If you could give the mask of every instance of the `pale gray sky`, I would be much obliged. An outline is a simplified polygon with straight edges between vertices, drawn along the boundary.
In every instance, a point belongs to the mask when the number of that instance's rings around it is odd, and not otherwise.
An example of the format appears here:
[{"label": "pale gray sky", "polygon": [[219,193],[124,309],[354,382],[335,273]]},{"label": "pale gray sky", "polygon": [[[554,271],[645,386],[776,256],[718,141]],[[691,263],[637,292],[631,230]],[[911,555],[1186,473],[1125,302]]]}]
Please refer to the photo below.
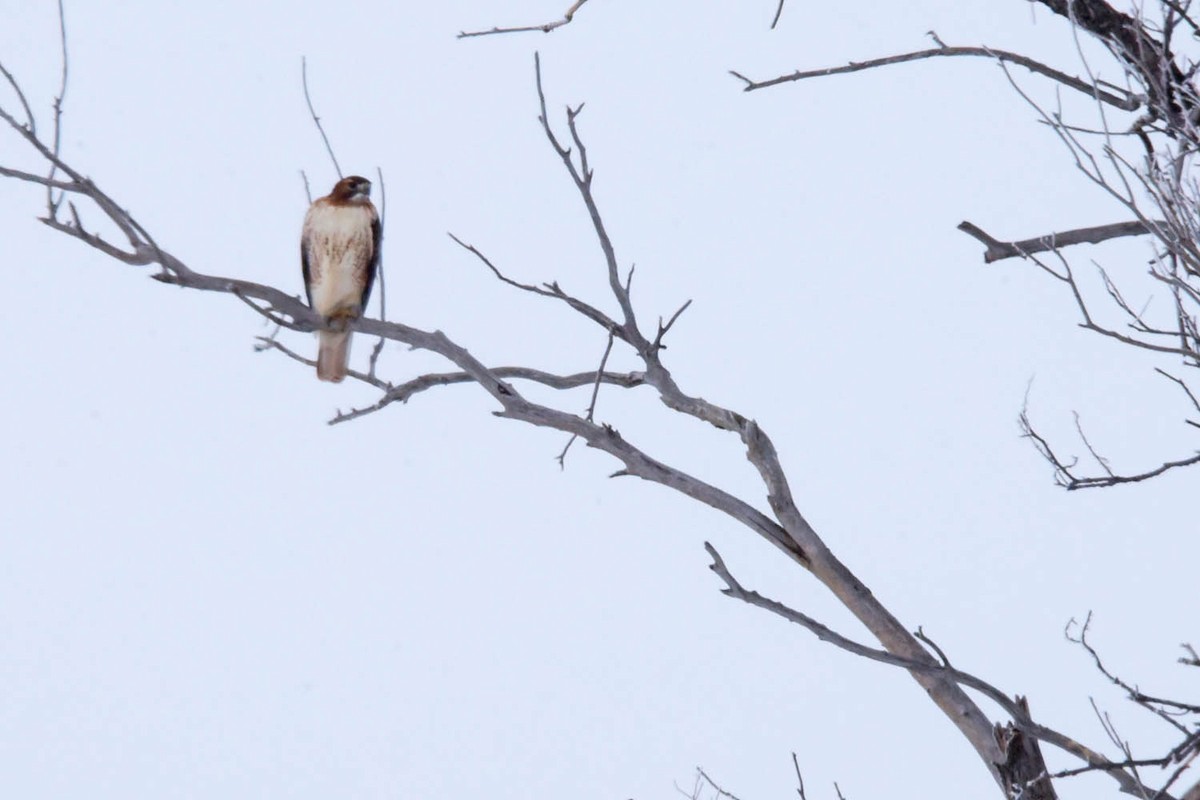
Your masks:
[{"label": "pale gray sky", "polygon": [[[532,52],[539,47],[551,107],[587,102],[580,122],[596,172],[596,193],[623,264],[636,262],[635,303],[646,320],[695,300],[670,337],[667,362],[684,388],[756,418],[775,438],[802,510],[841,556],[912,629],[922,624],[959,665],[1029,698],[1041,719],[1107,751],[1087,697],[1112,710],[1124,736],[1151,750],[1167,733],[1122,704],[1060,633],[1067,619],[1095,611],[1095,639],[1120,673],[1169,696],[1189,687],[1176,645],[1195,636],[1194,579],[1178,576],[1200,558],[1188,472],[1112,492],[1063,493],[1015,426],[1028,381],[1036,420],[1068,445],[1074,408],[1111,456],[1133,469],[1189,453],[1178,396],[1150,373],[1153,363],[1078,330],[1069,297],[1028,264],[981,265],[979,245],[953,229],[964,218],[1011,239],[1127,217],[1092,189],[995,65],[981,60],[916,64],[743,95],[728,68],[761,77],[927,46],[931,27],[948,43],[1005,46],[1077,72],[1080,61],[1062,22],[1021,2],[789,3],[778,31],[767,30],[775,3],[591,3],[557,33],[456,41],[458,30],[552,19],[566,0],[412,3],[77,2],[67,2],[71,60],[63,151],[192,268],[301,290],[297,248],[305,169],[321,194],[335,178],[302,101],[299,58],[345,171],[386,174],[389,314],[411,325],[444,331],[486,362],[572,371],[594,368],[605,343],[593,325],[499,284],[445,236],[452,230],[524,282],[553,281],[605,305],[603,265],[578,197],[536,123]],[[320,384],[309,369],[251,347],[263,323],[233,298],[172,289],[40,226],[41,192],[7,181],[0,195],[5,290],[0,535],[0,786],[5,797],[670,798],[699,764],[744,800],[790,796],[794,749],[814,800],[839,784],[849,797],[984,797],[996,790],[977,759],[906,674],[853,658],[719,592],[701,544],[712,540],[742,581],[861,639],[863,634],[807,575],[725,517],[653,485],[606,478],[615,463],[580,446],[558,470],[563,437],[491,417],[494,403],[472,387],[445,388],[350,425],[325,426],[335,411],[374,401],[366,387]],[[602,390],[598,415],[648,450],[765,506],[760,484],[733,437],[670,414],[645,391]],[[0,53],[46,121],[59,70],[54,3],[0,0]],[[392,344],[381,365],[395,381],[447,365]],[[1115,270],[1143,270],[1145,242],[1078,250]],[[0,137],[0,162],[36,166],[12,132]],[[1062,786],[1064,798],[1114,791],[1102,778]],[[1054,92],[1036,77],[1013,73],[1047,103]],[[316,350],[311,335],[291,335],[292,347]]]}]

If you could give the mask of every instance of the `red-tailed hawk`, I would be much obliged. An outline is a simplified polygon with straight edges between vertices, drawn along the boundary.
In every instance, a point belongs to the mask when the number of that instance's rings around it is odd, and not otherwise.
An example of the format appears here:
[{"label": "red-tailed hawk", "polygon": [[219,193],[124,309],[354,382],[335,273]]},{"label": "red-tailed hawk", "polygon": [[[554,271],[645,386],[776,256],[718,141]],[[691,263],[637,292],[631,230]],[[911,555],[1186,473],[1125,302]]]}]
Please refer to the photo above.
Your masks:
[{"label": "red-tailed hawk", "polygon": [[304,219],[301,241],[302,268],[309,305],[318,314],[326,319],[331,328],[319,331],[317,374],[319,380],[341,382],[347,373],[351,332],[348,327],[351,321],[360,317],[365,309],[378,267],[381,224],[376,210],[369,198],[371,181],[359,176],[350,176],[339,180],[329,195],[313,202]]}]

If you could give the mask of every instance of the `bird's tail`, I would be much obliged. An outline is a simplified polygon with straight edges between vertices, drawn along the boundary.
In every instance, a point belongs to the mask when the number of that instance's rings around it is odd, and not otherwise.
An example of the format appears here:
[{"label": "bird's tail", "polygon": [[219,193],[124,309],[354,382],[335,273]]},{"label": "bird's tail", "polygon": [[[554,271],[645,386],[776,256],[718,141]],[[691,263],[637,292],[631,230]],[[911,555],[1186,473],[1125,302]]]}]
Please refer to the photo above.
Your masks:
[{"label": "bird's tail", "polygon": [[351,332],[347,331],[320,330],[319,335],[319,346],[317,362],[317,375],[320,380],[332,382],[341,382],[347,374],[348,367]]}]

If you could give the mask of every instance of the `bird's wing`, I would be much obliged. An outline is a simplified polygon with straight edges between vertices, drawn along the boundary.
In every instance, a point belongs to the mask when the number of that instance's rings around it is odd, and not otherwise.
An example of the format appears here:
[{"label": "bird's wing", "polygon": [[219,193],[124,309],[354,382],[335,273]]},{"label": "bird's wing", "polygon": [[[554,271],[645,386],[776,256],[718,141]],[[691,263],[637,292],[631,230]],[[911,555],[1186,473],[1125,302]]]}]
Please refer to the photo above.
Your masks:
[{"label": "bird's wing", "polygon": [[370,257],[366,266],[364,286],[361,305],[365,314],[366,306],[378,271],[381,255],[382,226],[378,213],[373,213],[371,223],[372,244]]}]

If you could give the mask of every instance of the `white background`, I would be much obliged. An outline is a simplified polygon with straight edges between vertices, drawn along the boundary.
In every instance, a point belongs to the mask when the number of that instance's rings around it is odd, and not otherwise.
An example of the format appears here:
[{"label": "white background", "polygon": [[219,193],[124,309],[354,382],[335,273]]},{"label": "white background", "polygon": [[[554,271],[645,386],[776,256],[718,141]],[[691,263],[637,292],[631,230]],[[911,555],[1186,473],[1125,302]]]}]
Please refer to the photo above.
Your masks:
[{"label": "white background", "polygon": [[[1079,329],[1069,296],[1028,263],[981,264],[981,246],[953,228],[964,218],[1008,239],[1129,217],[1087,183],[993,62],[943,59],[743,94],[728,68],[759,77],[926,47],[931,27],[949,44],[992,44],[1080,73],[1080,58],[1065,22],[1024,2],[789,3],[773,32],[774,3],[590,3],[558,32],[456,41],[458,30],[554,19],[567,0],[473,3],[67,2],[70,69],[63,151],[192,268],[302,291],[296,245],[306,203],[299,169],[324,193],[336,178],[303,103],[299,58],[308,56],[311,89],[346,172],[386,176],[389,317],[445,332],[490,365],[521,364],[565,372],[596,368],[603,332],[560,307],[502,286],[445,235],[453,230],[522,282],[552,281],[609,309],[601,257],[577,194],[537,125],[532,52],[539,47],[551,108],[587,101],[580,122],[596,172],[596,193],[623,264],[637,263],[633,300],[646,322],[695,300],[670,337],[666,359],[683,388],[756,418],[776,441],[801,508],[832,547],[912,629],[922,624],[959,665],[1029,699],[1039,719],[1115,756],[1088,703],[1093,696],[1144,756],[1157,754],[1171,732],[1128,706],[1061,635],[1066,620],[1095,611],[1094,639],[1116,671],[1159,695],[1194,696],[1195,676],[1175,663],[1179,641],[1196,641],[1194,472],[1109,491],[1064,493],[1015,425],[1029,380],[1033,417],[1066,453],[1078,452],[1072,409],[1116,466],[1134,472],[1192,452],[1181,395],[1150,369],[1174,364],[1125,351]],[[835,779],[849,797],[984,797],[996,790],[975,755],[905,673],[849,657],[780,620],[721,596],[701,544],[712,540],[744,583],[862,639],[865,635],[810,577],[725,517],[652,484],[605,478],[618,464],[577,446],[559,471],[563,436],[494,418],[495,403],[468,386],[439,389],[349,425],[326,426],[334,411],[373,402],[368,387],[320,384],[308,368],[251,346],[269,328],[233,297],[170,289],[38,224],[42,192],[8,180],[0,193],[0,272],[5,290],[0,425],[0,791],[7,797],[664,798],[690,786],[698,764],[744,800],[793,796],[795,750],[813,799],[832,797]],[[647,390],[603,389],[597,415],[650,452],[766,507],[761,489],[735,438],[666,411]],[[54,3],[0,0],[0,53],[47,125],[59,71]],[[1131,240],[1074,252],[1131,279],[1145,272],[1148,244]],[[391,344],[381,366],[396,381],[448,365]],[[0,163],[41,169],[11,130],[0,138]],[[1064,798],[1114,792],[1116,784],[1095,776],[1061,786]],[[1020,83],[1051,106],[1056,94],[1043,78],[1013,71]],[[1105,78],[1120,74],[1084,41]],[[288,335],[288,344],[310,353],[311,336]],[[581,412],[586,389],[558,400]],[[1048,749],[1053,767],[1078,765]]]}]

